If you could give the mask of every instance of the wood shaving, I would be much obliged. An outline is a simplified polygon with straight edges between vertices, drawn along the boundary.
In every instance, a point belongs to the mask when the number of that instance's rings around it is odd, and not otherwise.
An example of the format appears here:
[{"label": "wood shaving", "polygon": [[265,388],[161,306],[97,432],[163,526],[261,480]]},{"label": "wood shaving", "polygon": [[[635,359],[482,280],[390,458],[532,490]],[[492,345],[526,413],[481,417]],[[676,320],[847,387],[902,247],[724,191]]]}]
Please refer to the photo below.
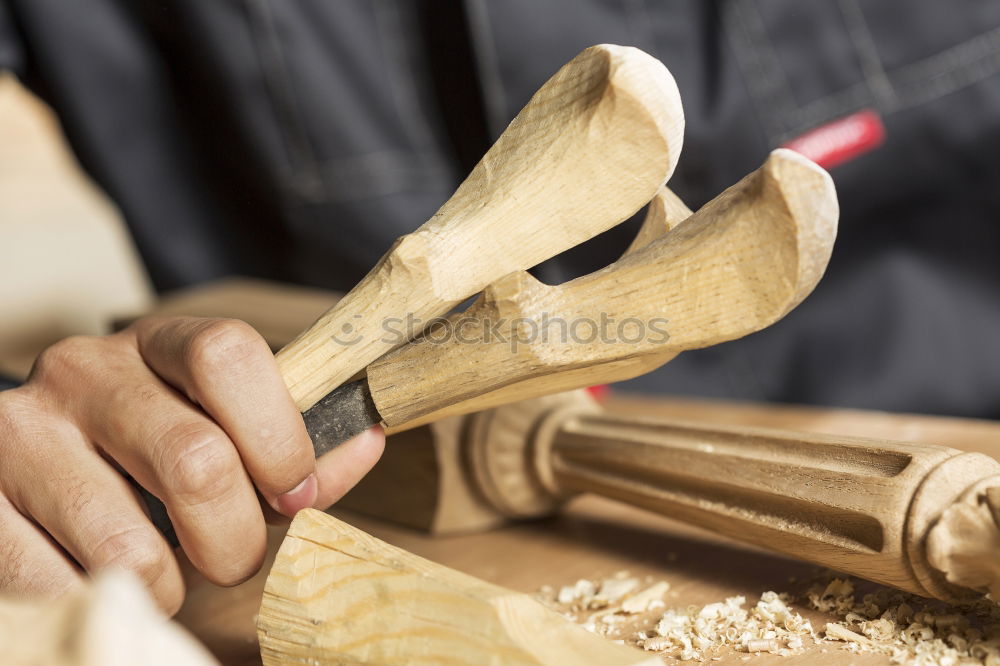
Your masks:
[{"label": "wood shaving", "polygon": [[602,582],[595,598],[606,604],[610,604],[618,601],[635,590],[640,584],[639,580],[635,578],[625,578],[621,579],[607,579]]},{"label": "wood shaving", "polygon": [[645,649],[683,660],[715,659],[715,655],[705,654],[727,647],[748,653],[797,654],[804,650],[804,638],[814,638],[810,623],[788,607],[789,597],[768,592],[748,611],[745,597],[734,597],[722,602],[683,609],[667,609],[664,599],[671,589],[667,581],[641,583],[639,579],[620,572],[613,577],[597,582],[583,580],[554,592],[550,586],[541,590],[542,598],[567,616],[579,622],[589,631]]},{"label": "wood shaving", "polygon": [[668,609],[654,628],[654,638],[641,643],[646,650],[664,651],[663,645],[667,643],[670,654],[684,661],[693,659],[701,661],[708,657],[706,652],[728,647],[743,652],[755,653],[766,652],[785,656],[800,653],[804,650],[805,638],[816,640],[810,622],[788,607],[789,597],[772,592],[765,592],[756,604],[748,610],[745,597],[739,596],[703,606],[684,609]]},{"label": "wood shaving", "polygon": [[624,613],[631,614],[639,614],[658,607],[664,607],[663,598],[670,589],[669,583],[665,581],[661,581],[648,587],[634,595],[622,600],[621,609]]},{"label": "wood shaving", "polygon": [[1000,607],[988,598],[965,606],[955,606],[878,586],[872,586],[875,590],[856,601],[855,584],[849,579],[835,579],[824,585],[814,586],[807,595],[810,607],[833,614],[840,620],[826,624],[826,639],[841,642],[846,649],[856,653],[871,652],[888,655],[893,663],[917,666],[953,666],[977,664],[1000,666]]},{"label": "wood shaving", "polygon": [[847,642],[855,642],[859,644],[871,644],[870,640],[864,636],[854,632],[842,625],[834,623],[827,623],[825,633],[827,638]]},{"label": "wood shaving", "polygon": [[775,653],[781,648],[775,639],[754,639],[747,642],[746,647],[747,651],[752,653],[759,652],[768,652]]},{"label": "wood shaving", "polygon": [[620,572],[614,576],[595,583],[591,581],[582,579],[577,581],[574,585],[561,587],[557,593],[556,600],[559,604],[568,605],[577,610],[584,609],[592,610],[606,608],[630,594],[641,584],[637,578],[629,577],[626,572]]},{"label": "wood shaving", "polygon": [[564,586],[560,588],[556,599],[559,604],[569,605],[581,600],[587,600],[592,599],[596,591],[595,583],[582,579],[570,586]]},{"label": "wood shaving", "polygon": [[[855,653],[877,653],[889,657],[892,663],[916,666],[1000,666],[1000,606],[988,598],[966,606],[954,606],[872,584],[836,577],[811,586],[801,602],[805,612],[822,613],[827,621],[819,633],[813,630],[812,622],[791,607],[793,596],[766,591],[751,607],[742,595],[698,607],[666,608],[665,599],[671,588],[666,581],[641,580],[621,572],[602,581],[582,581],[556,590],[547,587],[540,591],[543,600],[590,631],[677,660],[719,660],[718,653],[728,650],[747,653],[744,660],[761,653],[785,656],[801,654],[814,645],[817,652],[829,652],[825,646]],[[864,595],[858,591],[862,586],[873,591]]]}]

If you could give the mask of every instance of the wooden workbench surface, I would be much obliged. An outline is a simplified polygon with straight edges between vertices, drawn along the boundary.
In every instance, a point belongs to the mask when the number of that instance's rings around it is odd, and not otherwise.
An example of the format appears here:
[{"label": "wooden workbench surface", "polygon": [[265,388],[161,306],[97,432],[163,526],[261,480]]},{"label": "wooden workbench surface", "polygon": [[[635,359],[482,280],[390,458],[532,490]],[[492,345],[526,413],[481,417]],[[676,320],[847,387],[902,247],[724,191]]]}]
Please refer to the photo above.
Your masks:
[{"label": "wooden workbench surface", "polygon": [[[544,585],[561,586],[582,578],[597,579],[621,570],[670,582],[668,604],[678,607],[716,602],[740,594],[753,604],[765,590],[802,595],[822,571],[814,566],[752,548],[649,513],[595,497],[580,497],[568,504],[559,515],[547,519],[507,526],[486,533],[436,538],[341,509],[332,513],[384,540],[432,560],[518,591],[534,592]],[[933,443],[1000,456],[1000,423],[862,411],[612,395],[607,407],[620,413],[893,439]],[[237,317],[251,322],[276,349],[337,300],[332,293],[246,280],[231,280],[190,290],[160,302],[159,313]],[[187,602],[178,617],[228,665],[259,664],[254,625],[269,562],[258,576],[239,587],[223,590],[190,575]],[[812,664],[887,664],[889,658],[870,654],[856,655],[829,644],[796,656],[756,655],[751,663]],[[796,606],[819,629],[832,619]],[[749,655],[721,652],[721,663],[743,663]],[[280,542],[281,529],[272,529],[271,554]]]},{"label": "wooden workbench surface", "polygon": [[[571,584],[580,578],[598,579],[621,570],[671,583],[667,606],[703,605],[743,594],[752,606],[763,592],[771,590],[804,597],[809,585],[825,575],[820,568],[740,544],[649,513],[600,498],[584,496],[571,501],[557,517],[511,525],[485,533],[450,537],[433,537],[344,510],[333,510],[335,515],[380,538],[432,560],[519,591],[534,592],[544,585],[557,586]],[[739,404],[664,398],[656,399],[623,396],[610,400],[609,408],[618,412],[679,417],[846,434],[855,434],[938,443],[1000,455],[1000,423],[855,411]],[[253,634],[253,616],[259,603],[263,574],[237,589],[224,591],[195,582],[180,617],[228,664],[259,664]],[[812,647],[803,654],[785,657],[765,654],[753,656],[753,663],[812,664],[888,664],[888,656],[849,653],[832,644]],[[796,606],[819,629],[834,618]],[[742,663],[747,654],[720,651],[721,663]],[[274,546],[280,540],[280,531],[274,531]]]}]

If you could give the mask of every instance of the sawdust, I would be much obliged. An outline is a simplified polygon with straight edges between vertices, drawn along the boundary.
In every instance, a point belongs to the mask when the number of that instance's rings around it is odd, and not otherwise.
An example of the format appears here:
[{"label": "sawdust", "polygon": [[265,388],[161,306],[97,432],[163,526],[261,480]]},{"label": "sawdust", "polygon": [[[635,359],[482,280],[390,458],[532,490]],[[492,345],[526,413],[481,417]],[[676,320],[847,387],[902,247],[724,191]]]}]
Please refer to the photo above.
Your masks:
[{"label": "sawdust", "polygon": [[811,623],[788,607],[789,597],[768,591],[749,609],[745,597],[735,597],[701,607],[667,608],[666,597],[670,590],[669,582],[631,577],[624,571],[600,581],[581,580],[558,589],[544,588],[539,592],[544,600],[566,616],[582,624],[585,629],[613,640],[684,660],[704,660],[714,658],[713,652],[725,647],[748,653],[796,654],[803,651],[806,639],[815,638]]},{"label": "sawdust", "polygon": [[892,663],[919,666],[952,666],[976,664],[1000,666],[1000,606],[987,598],[971,604],[955,606],[882,587],[858,598],[853,580],[836,578],[824,585],[813,586],[807,594],[808,605],[814,609],[834,615],[838,621],[826,625],[825,638],[842,642],[844,648],[856,653],[874,652],[889,656]]},{"label": "sawdust", "polygon": [[[753,605],[740,595],[702,606],[668,607],[669,582],[633,577],[623,571],[611,577],[596,581],[584,580],[558,588],[544,587],[539,594],[542,600],[589,631],[619,642],[662,654],[668,660],[716,661],[725,650],[746,653],[745,660],[760,653],[788,656],[805,653],[811,647],[822,653],[835,650],[886,655],[892,663],[919,666],[970,666],[974,664],[1000,666],[1000,606],[989,599],[963,606],[953,606],[864,582],[830,576],[809,587],[802,598],[765,591]],[[801,613],[814,616],[825,615],[816,626]],[[873,591],[863,594],[858,591],[867,587]]]}]

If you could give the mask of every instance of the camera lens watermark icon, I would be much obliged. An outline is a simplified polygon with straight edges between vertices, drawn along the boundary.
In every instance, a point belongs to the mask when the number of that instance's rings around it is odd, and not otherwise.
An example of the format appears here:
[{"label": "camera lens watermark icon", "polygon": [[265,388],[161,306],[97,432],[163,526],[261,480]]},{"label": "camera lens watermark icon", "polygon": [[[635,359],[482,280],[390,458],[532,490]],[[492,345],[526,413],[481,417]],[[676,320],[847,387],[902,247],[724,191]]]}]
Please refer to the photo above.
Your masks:
[{"label": "camera lens watermark icon", "polygon": [[[332,334],[331,337],[333,341],[342,346],[353,346],[362,340],[364,336],[359,333],[354,325],[346,321],[340,328],[340,331]],[[355,314],[352,319],[361,319],[361,314]]]}]

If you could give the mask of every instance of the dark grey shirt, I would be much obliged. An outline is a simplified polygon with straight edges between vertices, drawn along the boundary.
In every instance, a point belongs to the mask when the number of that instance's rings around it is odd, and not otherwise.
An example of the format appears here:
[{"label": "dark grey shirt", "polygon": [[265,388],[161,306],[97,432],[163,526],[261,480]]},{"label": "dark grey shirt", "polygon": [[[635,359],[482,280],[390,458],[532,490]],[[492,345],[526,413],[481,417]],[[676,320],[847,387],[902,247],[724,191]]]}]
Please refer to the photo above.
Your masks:
[{"label": "dark grey shirt", "polygon": [[[445,200],[472,164],[543,80],[584,47],[601,41],[639,46],[660,58],[677,78],[686,111],[686,143],[672,187],[695,208],[760,164],[770,150],[816,127],[867,108],[880,115],[887,131],[884,145],[832,169],[842,205],[841,232],[828,274],[802,306],[767,331],[703,351],[688,352],[632,387],[685,394],[1000,417],[1000,4],[994,0],[802,2],[798,0],[336,0],[0,0],[0,64],[13,69],[54,106],[82,163],[121,207],[156,286],[166,290],[237,272],[347,290],[396,238],[419,225]],[[558,282],[607,264],[624,249],[636,228],[634,221],[545,264],[536,273],[547,282]]]}]

